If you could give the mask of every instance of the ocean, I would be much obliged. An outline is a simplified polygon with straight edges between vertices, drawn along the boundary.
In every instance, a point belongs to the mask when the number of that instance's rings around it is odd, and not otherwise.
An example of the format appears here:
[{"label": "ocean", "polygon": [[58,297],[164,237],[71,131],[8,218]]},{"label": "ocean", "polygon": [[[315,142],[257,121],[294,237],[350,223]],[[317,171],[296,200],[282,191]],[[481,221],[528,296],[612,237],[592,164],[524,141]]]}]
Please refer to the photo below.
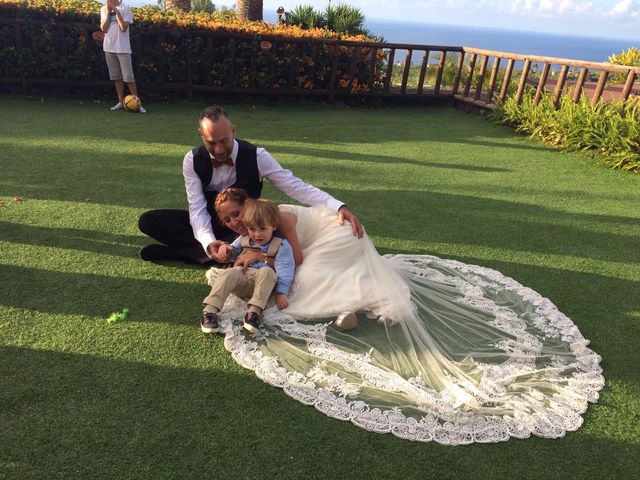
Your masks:
[{"label": "ocean", "polygon": [[618,39],[547,34],[525,31],[520,31],[475,27],[371,19],[366,21],[366,26],[374,35],[382,35],[387,42],[456,46],[464,46],[513,53],[537,55],[588,61],[605,62],[612,53],[619,53],[632,47],[640,48],[640,37],[635,39]]}]

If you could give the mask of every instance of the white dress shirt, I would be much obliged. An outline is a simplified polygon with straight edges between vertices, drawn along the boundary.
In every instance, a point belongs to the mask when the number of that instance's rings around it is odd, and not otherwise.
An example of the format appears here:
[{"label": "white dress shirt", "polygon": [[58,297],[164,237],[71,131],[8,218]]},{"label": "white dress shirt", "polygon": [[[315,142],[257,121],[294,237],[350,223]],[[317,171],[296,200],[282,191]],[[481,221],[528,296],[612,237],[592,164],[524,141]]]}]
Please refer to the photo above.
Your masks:
[{"label": "white dress shirt", "polygon": [[[204,191],[216,191],[220,192],[236,183],[236,169],[235,165],[239,147],[238,143],[235,139],[231,155],[234,165],[223,165],[214,169],[211,182],[203,191],[203,185],[193,167],[193,154],[191,150],[186,154],[183,160],[183,173],[189,208],[189,216],[194,235],[208,254],[207,247],[216,239],[211,224],[211,218],[208,212]],[[304,182],[285,169],[263,148],[257,148],[257,166],[260,180],[265,178],[275,187],[292,199],[311,206],[322,205],[336,212],[344,203],[337,200],[327,193],[311,185]]]}]

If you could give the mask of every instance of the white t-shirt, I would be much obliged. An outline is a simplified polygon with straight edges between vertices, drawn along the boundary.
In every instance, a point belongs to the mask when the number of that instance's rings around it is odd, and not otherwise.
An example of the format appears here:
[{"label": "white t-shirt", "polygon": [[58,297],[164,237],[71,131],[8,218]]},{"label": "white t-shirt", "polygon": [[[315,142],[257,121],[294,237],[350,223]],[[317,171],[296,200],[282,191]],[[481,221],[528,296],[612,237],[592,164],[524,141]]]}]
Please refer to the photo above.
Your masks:
[{"label": "white t-shirt", "polygon": [[[132,53],[131,48],[129,34],[129,28],[124,32],[121,31],[118,25],[115,13],[109,14],[109,24],[108,24],[103,43],[103,51],[113,53]],[[115,8],[120,11],[122,19],[131,25],[133,22],[133,16],[130,7],[124,4],[121,4]],[[104,20],[107,10],[104,8],[101,9],[101,25]]]}]

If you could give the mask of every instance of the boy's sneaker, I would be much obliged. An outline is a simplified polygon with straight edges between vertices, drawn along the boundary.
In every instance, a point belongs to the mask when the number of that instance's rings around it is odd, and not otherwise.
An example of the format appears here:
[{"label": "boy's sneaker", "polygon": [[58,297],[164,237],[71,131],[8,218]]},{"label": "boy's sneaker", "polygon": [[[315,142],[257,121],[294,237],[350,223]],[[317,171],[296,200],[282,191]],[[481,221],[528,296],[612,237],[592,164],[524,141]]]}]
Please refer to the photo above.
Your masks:
[{"label": "boy's sneaker", "polygon": [[207,312],[203,312],[200,322],[201,326],[201,330],[205,333],[217,333],[219,330],[219,318],[217,313]]},{"label": "boy's sneaker", "polygon": [[147,113],[146,109],[141,105],[140,104],[139,111],[138,109],[139,113]]},{"label": "boy's sneaker", "polygon": [[260,329],[260,326],[262,322],[262,315],[255,312],[248,312],[245,316],[243,325],[244,329],[252,333],[259,333]]},{"label": "boy's sneaker", "polygon": [[119,102],[117,104],[110,108],[111,111],[115,111],[117,110],[124,109],[124,107],[123,103]]}]

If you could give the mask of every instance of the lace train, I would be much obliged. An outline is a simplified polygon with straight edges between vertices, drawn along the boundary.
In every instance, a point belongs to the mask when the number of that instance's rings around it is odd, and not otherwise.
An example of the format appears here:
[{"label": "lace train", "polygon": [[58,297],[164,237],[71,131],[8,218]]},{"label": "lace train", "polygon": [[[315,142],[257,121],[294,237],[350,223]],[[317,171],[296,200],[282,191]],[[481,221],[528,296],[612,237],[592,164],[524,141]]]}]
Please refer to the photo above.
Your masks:
[{"label": "lace train", "polygon": [[[265,310],[264,330],[258,335],[247,335],[239,325],[246,306],[242,300],[231,297],[221,314],[225,346],[240,365],[254,371],[260,379],[283,390],[287,395],[332,417],[376,433],[389,433],[408,440],[455,445],[504,441],[511,437],[526,438],[532,435],[555,439],[581,426],[588,402],[596,402],[604,381],[599,356],[588,348],[589,343],[570,319],[560,312],[552,302],[526,287],[494,270],[426,255],[388,255],[379,259],[400,294],[371,308],[378,314],[396,309],[398,324],[377,323],[359,314],[359,328],[343,334],[332,325],[331,317],[297,319],[273,306]],[[405,312],[397,312],[400,300],[411,305]],[[210,282],[215,273],[213,268],[208,274]]]}]

